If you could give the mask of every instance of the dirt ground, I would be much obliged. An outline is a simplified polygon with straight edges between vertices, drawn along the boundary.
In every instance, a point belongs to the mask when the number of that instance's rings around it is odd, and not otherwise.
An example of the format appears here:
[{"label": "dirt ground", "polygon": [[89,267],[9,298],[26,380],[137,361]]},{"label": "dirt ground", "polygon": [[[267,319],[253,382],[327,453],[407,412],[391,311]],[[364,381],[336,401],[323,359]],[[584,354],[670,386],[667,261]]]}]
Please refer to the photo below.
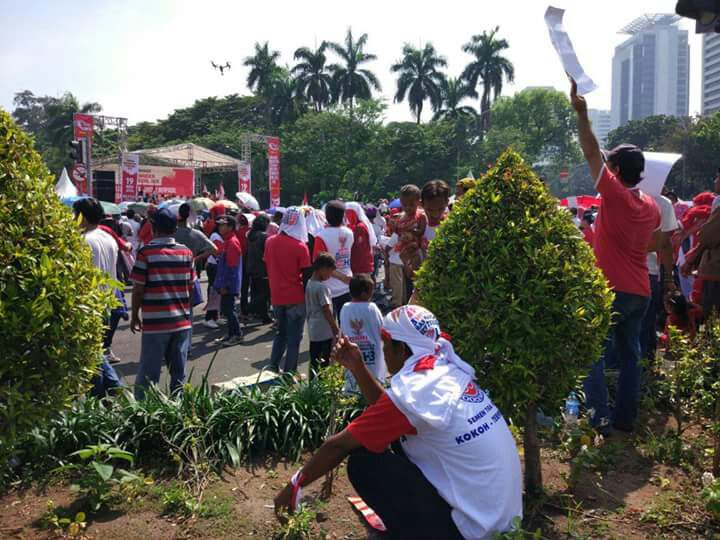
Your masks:
[{"label": "dirt ground", "polygon": [[[541,529],[542,538],[720,538],[720,528],[714,526],[703,512],[698,495],[697,472],[687,467],[673,467],[657,464],[643,456],[639,439],[624,435],[617,435],[605,442],[603,450],[607,455],[607,470],[583,470],[570,490],[568,483],[569,466],[554,449],[543,450],[543,473],[547,497],[528,511],[531,515],[524,528],[530,532]],[[204,499],[210,508],[216,502],[222,510],[211,516],[186,519],[163,515],[162,503],[155,497],[148,495],[118,506],[113,510],[90,516],[82,537],[100,539],[273,538],[279,529],[271,506],[274,497],[298,466],[297,462],[261,460],[249,467],[227,472],[212,482],[205,492]],[[9,493],[0,500],[0,538],[56,538],[63,535],[43,527],[41,519],[50,499],[56,504],[58,514],[72,515],[80,509],[67,485],[51,485],[44,491],[30,490]],[[383,538],[364,525],[361,517],[346,500],[354,493],[342,466],[335,479],[332,497],[328,503],[318,503],[317,498],[323,482],[318,481],[305,491],[305,500],[312,504],[318,515],[312,526],[314,537],[329,539]]]}]

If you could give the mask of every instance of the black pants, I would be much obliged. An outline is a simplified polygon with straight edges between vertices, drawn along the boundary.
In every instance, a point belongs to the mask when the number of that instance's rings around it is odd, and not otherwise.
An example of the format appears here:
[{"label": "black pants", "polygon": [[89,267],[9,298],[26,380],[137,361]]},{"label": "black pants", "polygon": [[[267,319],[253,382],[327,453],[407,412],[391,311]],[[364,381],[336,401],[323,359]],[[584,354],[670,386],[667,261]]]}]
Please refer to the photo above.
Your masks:
[{"label": "black pants", "polygon": [[351,294],[347,293],[343,295],[332,299],[333,308],[333,312],[339,324],[340,321],[340,313],[342,308],[344,304],[352,300]]},{"label": "black pants", "polygon": [[240,308],[242,315],[247,316],[249,313],[249,299],[250,279],[246,269],[247,264],[247,258],[245,257],[243,261],[241,277],[240,300]]},{"label": "black pants", "polygon": [[451,517],[451,508],[417,467],[404,456],[389,451],[379,454],[372,453],[362,448],[352,452],[349,457],[347,467],[348,477],[359,496],[380,516],[393,539],[432,540],[463,539]]},{"label": "black pants", "polygon": [[715,315],[720,315],[720,281],[709,280],[705,280],[703,284],[702,295],[702,303],[703,313],[706,321],[710,317],[713,311],[716,312]]},{"label": "black pants", "polygon": [[[217,264],[206,264],[206,271],[208,279],[207,296],[208,300],[210,297],[210,292],[213,286],[217,271]],[[206,321],[218,319],[218,310],[207,310],[205,316]]]},{"label": "black pants", "polygon": [[269,281],[267,277],[262,277],[252,276],[252,293],[251,312],[257,316],[265,323],[271,322],[271,317],[269,313],[270,303],[270,296]]},{"label": "black pants", "polygon": [[314,379],[314,374],[319,372],[320,368],[328,366],[330,362],[330,357],[332,346],[332,339],[321,341],[310,341],[309,351],[310,361],[310,377]]}]

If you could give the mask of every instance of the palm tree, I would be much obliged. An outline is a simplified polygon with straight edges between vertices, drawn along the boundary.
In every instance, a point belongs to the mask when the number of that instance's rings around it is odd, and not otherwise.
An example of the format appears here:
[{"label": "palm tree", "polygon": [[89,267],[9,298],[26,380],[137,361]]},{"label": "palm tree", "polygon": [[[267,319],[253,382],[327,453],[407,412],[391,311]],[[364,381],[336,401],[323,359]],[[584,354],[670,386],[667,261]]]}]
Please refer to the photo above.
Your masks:
[{"label": "palm tree", "polygon": [[307,111],[307,105],[304,96],[297,91],[297,80],[292,77],[287,69],[283,68],[278,68],[273,75],[270,81],[270,85],[268,97],[271,110],[271,118],[274,126],[278,127],[285,122],[292,122]]},{"label": "palm tree", "polygon": [[402,102],[407,94],[409,106],[416,118],[417,123],[420,123],[424,102],[429,99],[433,108],[439,107],[441,100],[441,88],[446,76],[437,68],[447,66],[446,58],[438,55],[432,44],[428,43],[422,50],[407,44],[403,47],[403,58],[391,67],[391,71],[398,74],[397,89],[394,102]]},{"label": "palm tree", "polygon": [[267,40],[262,46],[257,41],[255,44],[255,55],[248,57],[244,60],[243,65],[251,68],[247,78],[247,86],[258,95],[265,96],[270,87],[270,81],[278,67],[276,62],[280,57],[279,51],[270,51]]},{"label": "palm tree", "polygon": [[344,65],[334,64],[327,68],[332,73],[333,89],[333,101],[338,102],[348,103],[352,112],[355,100],[360,99],[370,99],[372,95],[372,88],[380,92],[381,86],[378,79],[370,70],[361,68],[362,64],[377,59],[376,55],[364,52],[364,48],[367,43],[368,35],[363,33],[355,42],[351,29],[349,28],[343,45],[336,43],[328,43],[328,47],[340,57]]},{"label": "palm tree", "polygon": [[294,52],[294,58],[301,61],[293,67],[291,72],[296,78],[298,93],[304,96],[307,101],[313,103],[315,110],[319,112],[332,101],[332,78],[326,66],[326,59],[325,51],[328,45],[325,41],[314,51],[304,46]]},{"label": "palm tree", "polygon": [[485,31],[480,35],[473,35],[470,41],[463,46],[463,51],[472,54],[475,58],[466,67],[461,76],[468,84],[473,93],[473,97],[477,97],[476,86],[482,81],[481,114],[482,131],[486,132],[490,124],[489,116],[491,104],[501,93],[504,79],[511,83],[514,79],[514,65],[500,53],[510,47],[506,39],[500,39],[496,37],[500,27],[496,27],[489,33]]},{"label": "palm tree", "polygon": [[472,97],[473,93],[464,81],[456,78],[448,78],[443,83],[441,91],[441,102],[440,106],[436,108],[433,118],[434,121],[446,119],[451,120],[457,120],[461,118],[476,120],[479,116],[475,108],[465,105],[459,104],[466,98]]}]

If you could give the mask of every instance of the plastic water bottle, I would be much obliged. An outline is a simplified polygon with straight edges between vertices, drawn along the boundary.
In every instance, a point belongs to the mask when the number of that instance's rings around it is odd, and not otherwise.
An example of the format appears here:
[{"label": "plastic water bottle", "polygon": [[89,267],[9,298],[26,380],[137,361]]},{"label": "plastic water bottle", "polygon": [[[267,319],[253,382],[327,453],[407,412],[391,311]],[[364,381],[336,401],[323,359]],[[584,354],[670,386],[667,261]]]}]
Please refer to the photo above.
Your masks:
[{"label": "plastic water bottle", "polygon": [[564,418],[566,425],[576,425],[579,415],[579,409],[580,405],[576,395],[573,390],[569,395],[565,402]]}]

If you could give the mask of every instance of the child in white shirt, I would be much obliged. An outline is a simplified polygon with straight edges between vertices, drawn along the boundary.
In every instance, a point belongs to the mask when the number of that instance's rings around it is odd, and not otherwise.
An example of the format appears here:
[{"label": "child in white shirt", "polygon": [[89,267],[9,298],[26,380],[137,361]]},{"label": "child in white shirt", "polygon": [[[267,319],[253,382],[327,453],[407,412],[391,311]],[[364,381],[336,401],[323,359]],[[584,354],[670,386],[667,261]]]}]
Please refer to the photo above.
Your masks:
[{"label": "child in white shirt", "polygon": [[[376,304],[370,301],[374,290],[374,283],[369,274],[357,274],[352,277],[349,286],[352,301],[344,305],[340,315],[341,331],[350,341],[358,345],[363,355],[363,359],[368,369],[381,384],[385,383],[387,372],[383,351],[381,335],[382,315]],[[360,393],[357,383],[350,372],[346,369],[344,392],[349,393]]]}]

